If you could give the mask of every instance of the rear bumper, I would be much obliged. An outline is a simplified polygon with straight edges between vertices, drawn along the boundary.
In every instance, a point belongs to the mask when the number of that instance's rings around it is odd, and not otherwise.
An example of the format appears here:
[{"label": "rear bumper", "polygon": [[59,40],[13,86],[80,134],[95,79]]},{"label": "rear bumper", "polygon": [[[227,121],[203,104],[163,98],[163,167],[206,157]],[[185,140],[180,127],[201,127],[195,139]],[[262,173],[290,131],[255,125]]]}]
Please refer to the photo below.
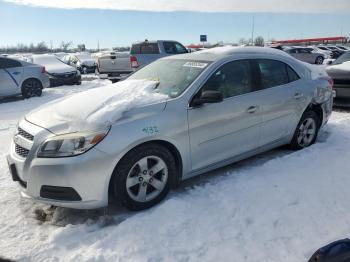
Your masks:
[{"label": "rear bumper", "polygon": [[350,81],[349,79],[349,84],[336,84],[333,86],[333,90],[337,93],[336,94],[335,100],[340,99],[350,99]]}]

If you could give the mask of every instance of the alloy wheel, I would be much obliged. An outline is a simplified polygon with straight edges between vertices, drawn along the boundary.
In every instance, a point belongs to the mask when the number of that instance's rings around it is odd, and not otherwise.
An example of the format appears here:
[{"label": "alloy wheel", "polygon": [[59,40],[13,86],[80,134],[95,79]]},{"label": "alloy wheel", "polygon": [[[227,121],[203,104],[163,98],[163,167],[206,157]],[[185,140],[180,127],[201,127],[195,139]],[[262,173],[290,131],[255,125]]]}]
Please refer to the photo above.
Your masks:
[{"label": "alloy wheel", "polygon": [[314,139],[316,134],[317,129],[315,120],[312,118],[306,118],[300,126],[298,130],[297,140],[298,144],[302,147],[306,147],[310,145]]},{"label": "alloy wheel", "polygon": [[128,174],[126,181],[126,187],[129,197],[135,201],[140,202],[146,202],[152,200],[161,194],[167,183],[168,177],[168,169],[166,163],[160,158],[156,156],[148,156],[142,158],[133,165]]}]

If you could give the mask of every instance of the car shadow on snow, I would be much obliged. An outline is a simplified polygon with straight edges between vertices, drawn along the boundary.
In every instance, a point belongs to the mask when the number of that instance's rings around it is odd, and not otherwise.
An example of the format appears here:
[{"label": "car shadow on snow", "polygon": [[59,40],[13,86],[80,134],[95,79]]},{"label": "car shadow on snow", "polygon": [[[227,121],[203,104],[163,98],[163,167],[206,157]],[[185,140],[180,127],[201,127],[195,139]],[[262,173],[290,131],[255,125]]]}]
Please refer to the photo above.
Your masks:
[{"label": "car shadow on snow", "polygon": [[[80,224],[90,224],[97,225],[101,227],[118,225],[125,220],[138,213],[127,210],[118,204],[110,205],[108,207],[104,208],[89,210],[81,210],[58,207],[46,206],[37,204],[34,210],[34,216],[39,224],[49,224],[57,226],[65,226],[71,224],[75,225]],[[241,171],[253,168],[262,165],[267,162],[278,157],[286,156],[296,151],[289,150],[287,146],[283,146],[272,150],[226,166],[183,181],[176,189],[172,190],[165,200],[166,201],[177,195],[186,193],[187,191],[192,190],[196,187],[210,183],[214,184],[218,182],[223,178],[227,176],[239,176],[243,173]],[[326,141],[329,135],[329,131],[327,129],[323,129],[319,134],[317,142],[322,143]]]},{"label": "car shadow on snow", "polygon": [[24,100],[22,96],[14,96],[12,97],[0,98],[0,104],[12,102],[16,102]]}]

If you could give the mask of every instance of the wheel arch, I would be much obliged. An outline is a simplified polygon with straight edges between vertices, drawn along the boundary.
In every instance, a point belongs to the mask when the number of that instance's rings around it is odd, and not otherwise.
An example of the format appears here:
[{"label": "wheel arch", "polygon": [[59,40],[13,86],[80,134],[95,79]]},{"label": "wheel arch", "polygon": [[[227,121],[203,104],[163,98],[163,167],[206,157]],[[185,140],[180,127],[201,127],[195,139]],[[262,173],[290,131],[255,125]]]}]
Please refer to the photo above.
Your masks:
[{"label": "wheel arch", "polygon": [[305,114],[305,112],[310,110],[315,112],[319,118],[320,122],[319,123],[319,128],[321,127],[323,122],[324,114],[322,107],[320,104],[317,104],[311,103],[306,109],[304,112]]},{"label": "wheel arch", "polygon": [[152,140],[140,143],[131,148],[126,152],[123,155],[119,160],[115,166],[109,180],[108,189],[108,201],[109,201],[114,198],[112,197],[113,191],[113,184],[112,182],[113,180],[119,165],[129,152],[136,149],[136,148],[147,145],[158,145],[164,147],[170,151],[170,152],[174,157],[176,165],[178,175],[175,178],[171,186],[176,187],[180,182],[182,177],[183,165],[183,160],[179,150],[177,148],[174,144],[168,141],[160,139],[154,139],[156,140]]},{"label": "wheel arch", "polygon": [[34,80],[38,81],[41,85],[42,90],[43,89],[43,85],[42,81],[38,78],[34,77],[29,77],[27,78],[22,80],[20,88],[22,89],[24,83],[29,80]]}]

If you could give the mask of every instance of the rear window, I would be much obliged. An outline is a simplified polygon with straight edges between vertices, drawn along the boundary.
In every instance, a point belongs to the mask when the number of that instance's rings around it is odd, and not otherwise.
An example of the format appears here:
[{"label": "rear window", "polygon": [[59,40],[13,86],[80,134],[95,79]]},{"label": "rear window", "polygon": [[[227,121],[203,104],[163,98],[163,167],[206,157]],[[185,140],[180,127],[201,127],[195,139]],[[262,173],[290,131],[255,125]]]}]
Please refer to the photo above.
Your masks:
[{"label": "rear window", "polygon": [[7,68],[11,68],[20,67],[23,65],[18,61],[14,60],[5,58],[0,58],[0,68],[2,69]]},{"label": "rear window", "polygon": [[143,43],[141,44],[134,44],[131,49],[131,54],[159,54],[159,48],[157,43]]}]

